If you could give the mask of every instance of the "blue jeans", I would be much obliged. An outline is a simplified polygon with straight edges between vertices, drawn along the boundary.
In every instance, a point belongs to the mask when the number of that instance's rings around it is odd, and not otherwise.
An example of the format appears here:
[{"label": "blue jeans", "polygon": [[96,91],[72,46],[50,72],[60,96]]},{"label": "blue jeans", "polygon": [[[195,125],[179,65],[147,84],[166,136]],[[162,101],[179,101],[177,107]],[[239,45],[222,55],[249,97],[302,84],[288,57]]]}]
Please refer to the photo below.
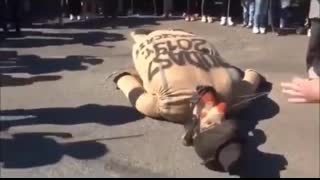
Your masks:
[{"label": "blue jeans", "polygon": [[255,0],[255,8],[254,23],[254,27],[266,27],[267,25],[267,20],[268,8],[269,0]]},{"label": "blue jeans", "polygon": [[281,0],[280,21],[280,27],[283,28],[287,25],[287,23],[289,16],[289,8],[291,4],[291,0]]},{"label": "blue jeans", "polygon": [[243,18],[244,24],[253,24],[254,15],[255,9],[255,0],[242,0],[243,14]]}]

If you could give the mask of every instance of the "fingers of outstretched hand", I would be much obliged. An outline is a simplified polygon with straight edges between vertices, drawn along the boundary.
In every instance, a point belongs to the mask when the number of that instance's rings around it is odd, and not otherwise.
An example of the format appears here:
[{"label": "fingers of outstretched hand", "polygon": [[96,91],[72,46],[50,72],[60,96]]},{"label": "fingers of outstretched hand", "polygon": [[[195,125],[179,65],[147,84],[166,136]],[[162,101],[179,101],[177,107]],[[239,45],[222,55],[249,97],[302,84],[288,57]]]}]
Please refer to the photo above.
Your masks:
[{"label": "fingers of outstretched hand", "polygon": [[297,85],[300,85],[304,83],[305,81],[306,83],[306,79],[303,79],[298,77],[294,77],[292,80],[293,83]]},{"label": "fingers of outstretched hand", "polygon": [[281,83],[282,88],[282,92],[287,95],[291,97],[288,98],[288,102],[293,103],[306,103],[307,101],[304,97],[303,91],[302,93],[301,91],[301,87],[298,85],[301,84],[303,82],[302,79],[298,78],[294,78],[291,83],[285,82],[286,83]]},{"label": "fingers of outstretched hand", "polygon": [[286,83],[281,83],[282,88],[285,89],[289,90],[300,91],[300,87],[295,83],[290,83],[284,82]]},{"label": "fingers of outstretched hand", "polygon": [[307,103],[308,102],[307,99],[303,98],[290,98],[289,97],[288,102],[293,103]]},{"label": "fingers of outstretched hand", "polygon": [[287,89],[283,89],[282,91],[284,94],[296,97],[304,97],[304,95],[300,92],[293,90]]}]

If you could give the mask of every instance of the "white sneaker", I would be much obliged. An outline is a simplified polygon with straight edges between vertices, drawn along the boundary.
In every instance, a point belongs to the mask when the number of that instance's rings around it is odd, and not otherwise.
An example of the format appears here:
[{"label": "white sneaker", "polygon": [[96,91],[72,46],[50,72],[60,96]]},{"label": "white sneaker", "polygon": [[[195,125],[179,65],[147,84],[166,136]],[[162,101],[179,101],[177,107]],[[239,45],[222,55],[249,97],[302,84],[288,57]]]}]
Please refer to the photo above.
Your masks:
[{"label": "white sneaker", "polygon": [[309,68],[308,72],[308,76],[310,79],[314,79],[319,78],[315,71],[314,72],[314,67],[310,67],[312,68]]},{"label": "white sneaker", "polygon": [[253,26],[253,25],[254,24],[250,23],[245,27],[250,28],[254,27]]},{"label": "white sneaker", "polygon": [[221,20],[220,25],[221,25],[225,26],[227,22],[226,23],[227,19],[226,17],[221,17]]},{"label": "white sneaker", "polygon": [[213,23],[213,18],[212,17],[208,17],[207,20],[208,23]]},{"label": "white sneaker", "polygon": [[253,27],[253,31],[251,31],[255,34],[259,34],[260,32],[258,27]]},{"label": "white sneaker", "polygon": [[234,22],[233,22],[231,17],[228,17],[228,21],[227,22],[229,26],[233,26],[234,24]]},{"label": "white sneaker", "polygon": [[71,14],[70,13],[69,18],[71,21],[74,20],[74,16]]},{"label": "white sneaker", "polygon": [[206,16],[202,16],[201,21],[201,22],[206,23],[207,21],[207,17]]},{"label": "white sneaker", "polygon": [[310,37],[311,37],[311,29],[308,29],[307,36]]},{"label": "white sneaker", "polygon": [[80,21],[81,20],[81,16],[77,16],[77,20]]},{"label": "white sneaker", "polygon": [[259,30],[261,34],[266,34],[266,28],[261,27],[263,28],[261,28],[260,26]]}]

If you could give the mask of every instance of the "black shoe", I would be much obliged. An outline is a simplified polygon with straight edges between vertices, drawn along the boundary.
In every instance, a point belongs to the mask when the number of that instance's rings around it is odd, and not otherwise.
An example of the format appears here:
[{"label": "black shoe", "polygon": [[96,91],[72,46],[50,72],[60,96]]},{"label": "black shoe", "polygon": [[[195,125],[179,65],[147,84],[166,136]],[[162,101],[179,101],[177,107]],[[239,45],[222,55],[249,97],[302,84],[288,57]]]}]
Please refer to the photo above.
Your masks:
[{"label": "black shoe", "polygon": [[287,35],[286,31],[283,29],[279,29],[277,32],[278,37],[279,36],[283,36]]},{"label": "black shoe", "polygon": [[296,29],[296,33],[299,35],[303,35],[307,34],[306,28],[302,27],[300,27]]}]

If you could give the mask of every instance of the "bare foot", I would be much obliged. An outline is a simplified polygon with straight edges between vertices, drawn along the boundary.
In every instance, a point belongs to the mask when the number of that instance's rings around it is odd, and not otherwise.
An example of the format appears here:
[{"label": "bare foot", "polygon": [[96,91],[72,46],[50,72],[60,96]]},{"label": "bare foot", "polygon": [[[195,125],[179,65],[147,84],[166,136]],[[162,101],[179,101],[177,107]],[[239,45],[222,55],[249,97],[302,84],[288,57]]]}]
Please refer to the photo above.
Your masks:
[{"label": "bare foot", "polygon": [[281,83],[283,93],[289,96],[288,101],[288,102],[295,103],[320,103],[320,80],[319,78],[315,79],[307,79],[295,78],[290,82]]}]

